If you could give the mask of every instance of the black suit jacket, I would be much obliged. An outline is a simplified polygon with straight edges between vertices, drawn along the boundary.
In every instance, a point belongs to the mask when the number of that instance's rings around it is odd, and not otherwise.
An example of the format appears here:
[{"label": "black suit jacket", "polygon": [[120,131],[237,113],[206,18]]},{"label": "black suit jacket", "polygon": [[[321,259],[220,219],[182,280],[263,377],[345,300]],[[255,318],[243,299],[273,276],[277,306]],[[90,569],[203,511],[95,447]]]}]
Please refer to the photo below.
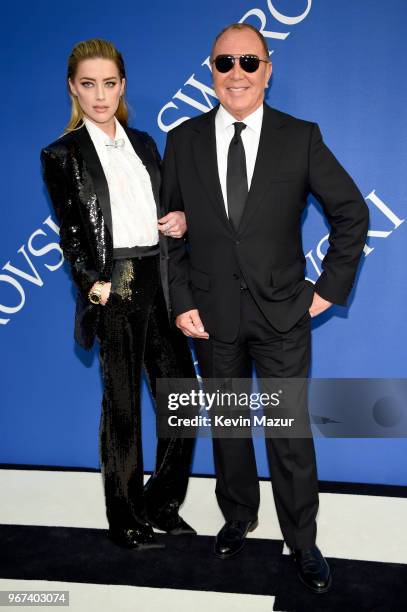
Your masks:
[{"label": "black suit jacket", "polygon": [[[319,128],[316,124],[298,119],[264,105],[264,115],[256,163],[246,206],[237,233],[233,230],[226,214],[218,175],[215,130],[215,117],[218,107],[207,113],[187,121],[169,133],[164,160],[163,189],[163,203],[165,210],[185,210],[189,240],[169,239],[169,265],[170,295],[175,316],[198,307],[206,330],[220,340],[231,341],[236,337],[239,324],[240,276],[244,279],[258,305],[271,324],[279,331],[287,331],[306,313],[311,303],[314,290],[333,303],[345,305],[353,284],[358,263],[365,241],[368,225],[368,210],[363,198],[353,181],[323,142]],[[305,263],[301,235],[301,218],[309,193],[314,194],[321,204],[331,227],[328,251],[322,263],[323,272],[315,286],[305,279]]]},{"label": "black suit jacket", "polygon": [[[85,349],[90,349],[93,344],[98,322],[100,306],[91,304],[88,298],[88,291],[96,280],[110,281],[113,261],[112,220],[108,185],[94,145],[85,126],[79,129],[66,134],[42,150],[41,155],[43,174],[60,226],[60,244],[64,254],[70,265],[73,279],[78,289],[75,323],[75,338]],[[135,129],[124,127],[126,133],[135,151],[142,161],[149,173],[156,203],[158,216],[161,216],[159,195],[161,179],[161,160],[154,141],[147,133]],[[160,236],[161,271],[164,293],[168,305],[167,241]]]}]

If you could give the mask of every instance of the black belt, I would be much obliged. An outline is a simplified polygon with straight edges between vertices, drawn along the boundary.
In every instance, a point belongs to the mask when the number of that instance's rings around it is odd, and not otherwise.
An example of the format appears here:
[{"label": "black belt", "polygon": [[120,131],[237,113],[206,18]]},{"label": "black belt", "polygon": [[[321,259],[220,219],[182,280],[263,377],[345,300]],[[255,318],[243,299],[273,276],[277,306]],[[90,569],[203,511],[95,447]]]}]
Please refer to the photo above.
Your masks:
[{"label": "black belt", "polygon": [[149,246],[137,246],[126,248],[117,248],[113,249],[113,259],[123,259],[140,258],[152,256],[157,255],[160,251],[159,244]]}]

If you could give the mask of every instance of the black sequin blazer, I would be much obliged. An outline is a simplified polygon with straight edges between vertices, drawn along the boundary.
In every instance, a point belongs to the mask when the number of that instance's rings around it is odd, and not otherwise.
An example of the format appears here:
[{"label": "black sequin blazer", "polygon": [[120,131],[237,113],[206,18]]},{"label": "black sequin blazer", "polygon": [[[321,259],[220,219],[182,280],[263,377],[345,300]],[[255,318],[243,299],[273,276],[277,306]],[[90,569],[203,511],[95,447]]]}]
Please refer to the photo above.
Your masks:
[{"label": "black sequin blazer", "polygon": [[[78,289],[75,322],[75,340],[88,351],[93,345],[101,306],[90,304],[88,297],[89,290],[96,280],[110,281],[113,261],[112,219],[109,194],[107,181],[94,145],[85,126],[79,129],[64,135],[41,151],[41,160],[45,182],[60,225],[60,244],[65,257],[70,265],[73,279]],[[158,217],[163,215],[160,205],[161,160],[154,141],[147,133],[132,128],[124,127],[126,133],[135,151],[145,166],[150,176]],[[161,279],[166,300],[169,309],[168,286],[168,271],[167,241],[160,232]]]}]

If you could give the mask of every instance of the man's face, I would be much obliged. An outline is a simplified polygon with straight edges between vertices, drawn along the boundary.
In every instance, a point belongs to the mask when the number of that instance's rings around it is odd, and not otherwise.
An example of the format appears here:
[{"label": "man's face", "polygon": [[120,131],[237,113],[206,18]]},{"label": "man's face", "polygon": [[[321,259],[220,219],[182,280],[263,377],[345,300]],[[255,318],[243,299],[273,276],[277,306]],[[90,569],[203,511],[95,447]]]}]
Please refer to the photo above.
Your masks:
[{"label": "man's face", "polygon": [[[247,73],[240,66],[239,60],[236,59],[233,67],[228,73],[220,73],[213,64],[213,75],[214,89],[223,107],[238,120],[242,120],[257,109],[263,103],[265,86],[267,86],[272,70],[271,63],[260,62],[259,68],[253,73]],[[224,33],[217,42],[213,51],[213,60],[219,55],[240,55],[249,54],[256,55],[261,59],[266,59],[264,50],[260,40],[255,33],[245,27],[241,30],[230,30]]]}]

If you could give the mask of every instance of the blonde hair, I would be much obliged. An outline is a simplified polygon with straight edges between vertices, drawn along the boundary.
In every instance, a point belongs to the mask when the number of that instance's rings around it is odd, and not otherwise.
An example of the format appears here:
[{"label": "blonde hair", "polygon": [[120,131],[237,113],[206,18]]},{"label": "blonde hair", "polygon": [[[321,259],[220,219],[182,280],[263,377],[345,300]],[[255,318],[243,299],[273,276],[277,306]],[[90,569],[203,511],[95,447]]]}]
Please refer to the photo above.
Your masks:
[{"label": "blonde hair", "polygon": [[249,24],[243,23],[233,23],[233,24],[226,26],[216,37],[213,43],[211,52],[210,57],[212,62],[214,59],[213,54],[216,44],[223,34],[229,31],[239,31],[245,29],[247,29],[255,33],[259,39],[262,45],[265,54],[265,58],[269,59],[269,51],[267,43],[264,37],[258,29],[253,26]]},{"label": "blonde hair", "polygon": [[[71,116],[68,124],[65,129],[65,133],[70,132],[81,127],[83,123],[84,115],[77,98],[71,93],[69,85],[69,80],[73,81],[75,77],[80,62],[89,59],[101,58],[111,60],[115,63],[119,73],[120,79],[125,78],[125,68],[123,58],[121,54],[112,43],[106,40],[96,38],[80,42],[75,45],[69,57],[68,61],[67,80],[68,90],[71,100]],[[120,99],[118,107],[115,115],[117,119],[122,125],[127,126],[128,120],[128,107],[123,94]]]}]

